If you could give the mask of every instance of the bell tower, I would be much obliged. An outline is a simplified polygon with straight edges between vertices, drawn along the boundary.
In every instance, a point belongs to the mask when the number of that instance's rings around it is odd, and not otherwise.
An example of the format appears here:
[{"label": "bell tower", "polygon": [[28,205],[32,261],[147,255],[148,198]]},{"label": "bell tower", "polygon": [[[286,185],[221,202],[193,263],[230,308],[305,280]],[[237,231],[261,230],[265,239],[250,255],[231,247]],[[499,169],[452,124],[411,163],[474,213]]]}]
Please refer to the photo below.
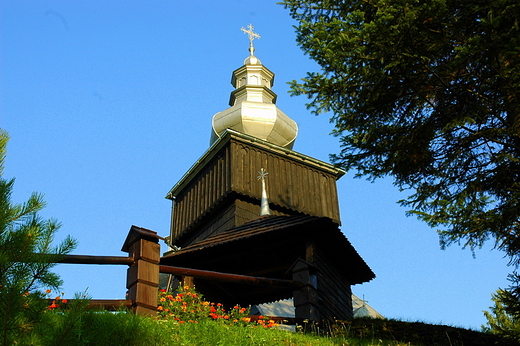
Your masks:
[{"label": "bell tower", "polygon": [[170,241],[172,249],[160,261],[165,264],[203,270],[294,281],[305,286],[296,290],[286,287],[258,287],[236,282],[218,282],[206,277],[195,278],[195,285],[207,298],[230,304],[251,305],[293,297],[296,318],[316,320],[352,318],[351,285],[368,281],[376,277],[340,230],[340,215],[336,182],[345,172],[330,164],[294,151],[293,147],[298,133],[298,124],[276,106],[276,94],[272,91],[274,75],[254,54],[253,40],[260,38],[250,24],[247,29],[241,28],[250,37],[249,54],[242,66],[232,72],[231,84],[234,88],[230,95],[229,108],[215,114],[212,119],[210,147],[172,188],[165,197],[172,201],[172,211]]},{"label": "bell tower", "polygon": [[274,83],[274,75],[254,54],[253,40],[261,37],[250,26],[241,29],[249,36],[249,55],[242,66],[232,72],[231,83],[235,89],[231,93],[229,103],[231,107],[215,114],[212,119],[210,148],[169,192],[166,197],[174,203],[172,217],[171,238],[174,244],[181,247],[240,225],[259,216],[262,197],[262,185],[258,183],[257,177],[262,170],[270,175],[264,182],[269,193],[269,208],[272,215],[296,215],[303,214],[328,217],[339,225],[340,221],[336,185],[336,180],[345,173],[329,164],[292,150],[298,133],[298,124],[276,106],[277,95],[271,90]]}]

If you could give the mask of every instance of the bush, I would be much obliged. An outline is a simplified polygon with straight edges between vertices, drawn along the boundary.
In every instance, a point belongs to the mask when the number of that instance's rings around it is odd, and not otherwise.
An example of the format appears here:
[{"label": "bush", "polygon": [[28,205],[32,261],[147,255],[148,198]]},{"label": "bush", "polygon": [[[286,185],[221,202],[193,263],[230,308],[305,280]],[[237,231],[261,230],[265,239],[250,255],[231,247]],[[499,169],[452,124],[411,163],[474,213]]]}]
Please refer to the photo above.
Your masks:
[{"label": "bush", "polygon": [[274,327],[279,325],[275,321],[265,319],[262,315],[254,319],[249,317],[250,309],[241,307],[236,305],[228,309],[221,304],[205,301],[202,295],[193,288],[188,286],[180,287],[179,292],[170,292],[163,290],[159,291],[158,312],[159,318],[166,319],[172,319],[180,324],[189,323],[198,323],[201,321],[210,320],[219,321],[231,325],[238,325],[245,326],[253,324],[268,328]]},{"label": "bush", "polygon": [[50,271],[60,257],[75,248],[76,242],[69,237],[57,246],[52,246],[53,237],[61,225],[56,220],[45,220],[38,216],[38,212],[44,207],[45,203],[41,194],[33,193],[26,203],[20,204],[12,204],[11,196],[15,179],[3,179],[3,172],[8,136],[6,132],[0,129],[0,345],[10,345],[16,340],[23,341],[41,321],[46,305],[43,299],[45,295],[44,289],[48,288],[57,290],[62,283],[58,276]]}]

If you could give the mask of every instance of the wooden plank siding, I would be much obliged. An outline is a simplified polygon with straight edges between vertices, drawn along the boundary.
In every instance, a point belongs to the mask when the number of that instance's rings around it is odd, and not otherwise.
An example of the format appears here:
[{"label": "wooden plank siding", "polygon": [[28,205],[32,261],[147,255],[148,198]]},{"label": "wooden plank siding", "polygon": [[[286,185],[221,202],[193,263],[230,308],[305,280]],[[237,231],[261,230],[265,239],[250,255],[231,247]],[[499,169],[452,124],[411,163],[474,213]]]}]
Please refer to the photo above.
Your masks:
[{"label": "wooden plank siding", "polygon": [[196,175],[192,177],[190,184],[187,184],[182,191],[175,195],[175,206],[173,212],[172,223],[173,235],[175,239],[182,235],[191,228],[201,219],[207,215],[212,209],[216,209],[222,204],[223,200],[231,191],[231,180],[227,178],[230,174],[231,166],[228,157],[229,147],[224,147],[221,152],[217,153]]},{"label": "wooden plank siding", "polygon": [[314,265],[318,268],[317,273],[317,290],[320,298],[319,305],[320,314],[322,319],[335,320],[341,320],[348,319],[353,317],[352,298],[352,293],[350,284],[347,279],[342,276],[336,269],[337,264],[332,263],[318,246],[313,246]]},{"label": "wooden plank siding", "polygon": [[[261,192],[261,185],[257,178],[259,170],[263,167],[269,174],[267,178],[267,187],[270,206],[273,215],[288,215],[303,214],[328,217],[340,225],[340,220],[336,181],[344,172],[328,164],[303,155],[236,132],[229,132],[215,143],[203,156],[170,191],[167,197],[175,201],[172,218],[172,240],[175,245],[184,246],[196,239],[240,225],[259,216]],[[228,212],[235,213],[233,217]]]}]

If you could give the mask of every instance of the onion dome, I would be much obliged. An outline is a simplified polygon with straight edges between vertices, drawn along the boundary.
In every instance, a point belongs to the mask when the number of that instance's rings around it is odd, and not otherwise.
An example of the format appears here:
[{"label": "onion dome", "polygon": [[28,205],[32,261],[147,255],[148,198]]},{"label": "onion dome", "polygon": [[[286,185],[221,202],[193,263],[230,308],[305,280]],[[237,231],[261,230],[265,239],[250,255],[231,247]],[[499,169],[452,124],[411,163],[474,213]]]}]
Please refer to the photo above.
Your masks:
[{"label": "onion dome", "polygon": [[229,103],[231,107],[214,115],[212,121],[212,129],[211,144],[215,142],[226,129],[231,129],[264,140],[268,142],[291,150],[298,132],[298,127],[295,121],[290,118],[275,105],[277,96],[271,89],[274,83],[274,73],[267,69],[254,54],[253,40],[261,37],[253,32],[253,25],[248,25],[248,30],[241,28],[250,37],[250,54],[244,61],[244,65],[233,72],[231,82],[235,89],[231,94]]}]

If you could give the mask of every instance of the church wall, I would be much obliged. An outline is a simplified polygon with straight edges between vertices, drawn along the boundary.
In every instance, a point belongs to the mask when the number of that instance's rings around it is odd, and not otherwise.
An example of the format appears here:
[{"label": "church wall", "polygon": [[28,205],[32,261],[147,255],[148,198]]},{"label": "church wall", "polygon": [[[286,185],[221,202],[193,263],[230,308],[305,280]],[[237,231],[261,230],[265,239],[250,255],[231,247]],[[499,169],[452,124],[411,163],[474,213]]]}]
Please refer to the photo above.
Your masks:
[{"label": "church wall", "polygon": [[317,273],[317,287],[319,298],[319,304],[320,314],[323,318],[332,319],[345,319],[352,318],[353,314],[352,309],[352,294],[351,287],[347,280],[334,268],[338,265],[345,265],[344,263],[340,264],[332,263],[327,258],[325,253],[320,250],[320,248],[315,246],[313,250],[314,263],[319,269]]},{"label": "church wall", "polygon": [[231,204],[226,207],[221,209],[220,212],[209,215],[198,222],[200,223],[193,228],[197,229],[188,236],[184,237],[181,242],[176,242],[176,246],[184,247],[195,242],[223,232],[235,226],[236,224],[236,204]]},{"label": "church wall", "polygon": [[288,215],[303,214],[328,217],[339,225],[339,206],[336,187],[337,171],[317,161],[306,160],[289,150],[276,150],[265,145],[263,141],[255,142],[232,137],[228,139],[211,152],[181,181],[181,185],[175,192],[176,203],[173,211],[172,224],[172,233],[174,245],[179,241],[185,243],[187,239],[203,232],[214,213],[230,203],[237,203],[235,222],[228,223],[230,229],[258,217],[261,194],[261,184],[258,179],[258,172],[263,168],[268,172],[267,181],[267,190],[272,215]]},{"label": "church wall", "polygon": [[279,154],[245,142],[235,141],[231,143],[232,147],[231,153],[233,177],[232,182],[234,191],[257,198],[261,197],[261,186],[257,178],[259,172],[262,167],[268,172],[267,181],[267,190],[270,203],[302,213],[315,216],[327,216],[339,224],[340,220],[336,184],[336,176],[314,167],[298,158]]},{"label": "church wall", "polygon": [[175,196],[175,206],[173,211],[172,224],[174,242],[212,210],[218,208],[225,196],[231,192],[231,167],[229,158],[229,147],[225,146],[217,154],[213,156],[191,180],[189,184]]}]

